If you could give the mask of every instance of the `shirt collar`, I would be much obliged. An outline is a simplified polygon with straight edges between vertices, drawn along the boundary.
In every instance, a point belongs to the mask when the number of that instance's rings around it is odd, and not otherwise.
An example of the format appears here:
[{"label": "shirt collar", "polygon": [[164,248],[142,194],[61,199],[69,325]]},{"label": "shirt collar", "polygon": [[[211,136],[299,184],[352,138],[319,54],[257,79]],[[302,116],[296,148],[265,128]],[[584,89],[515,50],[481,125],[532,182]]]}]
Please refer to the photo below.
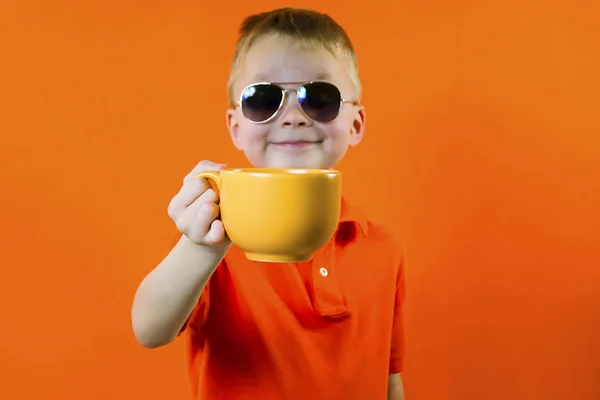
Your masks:
[{"label": "shirt collar", "polygon": [[358,208],[352,204],[344,197],[342,197],[340,218],[339,222],[340,224],[344,223],[351,222],[355,223],[361,230],[364,235],[368,235],[368,222],[366,217],[364,213]]}]

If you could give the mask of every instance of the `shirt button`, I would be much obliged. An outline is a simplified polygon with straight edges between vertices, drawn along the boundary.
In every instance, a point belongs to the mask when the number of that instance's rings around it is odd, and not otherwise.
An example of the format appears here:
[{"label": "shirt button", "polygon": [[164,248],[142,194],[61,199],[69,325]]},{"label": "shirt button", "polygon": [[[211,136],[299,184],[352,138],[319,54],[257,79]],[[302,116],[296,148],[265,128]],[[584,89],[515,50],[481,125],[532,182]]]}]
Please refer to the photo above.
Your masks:
[{"label": "shirt button", "polygon": [[320,273],[323,277],[327,277],[328,275],[328,270],[326,268],[322,267],[321,269],[320,267]]}]

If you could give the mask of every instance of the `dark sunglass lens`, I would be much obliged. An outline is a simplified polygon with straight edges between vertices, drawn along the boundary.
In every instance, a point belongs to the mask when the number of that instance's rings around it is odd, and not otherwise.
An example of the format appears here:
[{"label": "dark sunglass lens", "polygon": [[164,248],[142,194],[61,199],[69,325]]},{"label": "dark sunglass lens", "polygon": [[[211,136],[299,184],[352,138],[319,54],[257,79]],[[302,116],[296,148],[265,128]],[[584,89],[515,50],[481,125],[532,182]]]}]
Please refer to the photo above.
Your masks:
[{"label": "dark sunglass lens", "polygon": [[280,88],[274,85],[266,84],[257,84],[246,88],[242,94],[241,105],[244,116],[250,120],[256,122],[261,122],[266,120],[273,116],[280,106],[282,98],[282,92]]},{"label": "dark sunglass lens", "polygon": [[324,82],[314,82],[300,87],[298,99],[305,113],[311,118],[319,122],[329,122],[336,118],[339,112],[341,99],[341,95],[337,87],[332,84]]}]

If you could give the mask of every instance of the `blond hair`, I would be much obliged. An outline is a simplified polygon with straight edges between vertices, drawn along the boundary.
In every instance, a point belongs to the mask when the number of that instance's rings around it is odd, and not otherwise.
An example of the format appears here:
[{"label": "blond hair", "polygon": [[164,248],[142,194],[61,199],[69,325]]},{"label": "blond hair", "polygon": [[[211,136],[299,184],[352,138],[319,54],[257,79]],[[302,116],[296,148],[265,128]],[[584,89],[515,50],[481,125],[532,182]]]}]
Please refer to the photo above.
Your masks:
[{"label": "blond hair", "polygon": [[356,91],[356,101],[360,99],[362,87],[359,75],[357,58],[352,43],[343,28],[328,15],[310,9],[288,8],[281,8],[272,11],[251,15],[244,19],[241,25],[234,55],[227,89],[230,101],[234,99],[233,87],[239,74],[241,64],[245,55],[257,39],[272,34],[278,34],[287,36],[295,40],[302,49],[310,49],[320,45],[324,47],[335,56],[340,55],[344,58],[348,66],[348,71]]}]

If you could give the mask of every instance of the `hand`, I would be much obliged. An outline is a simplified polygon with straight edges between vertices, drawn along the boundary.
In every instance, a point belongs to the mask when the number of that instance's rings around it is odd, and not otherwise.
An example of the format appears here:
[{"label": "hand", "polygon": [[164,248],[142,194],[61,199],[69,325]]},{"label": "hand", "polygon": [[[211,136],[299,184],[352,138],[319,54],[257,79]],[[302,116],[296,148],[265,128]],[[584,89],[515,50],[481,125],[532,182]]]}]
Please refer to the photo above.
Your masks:
[{"label": "hand", "polygon": [[223,169],[226,165],[202,160],[183,180],[183,185],[180,190],[172,199],[168,208],[168,214],[175,223],[179,231],[196,244],[208,246],[224,245],[228,246],[230,242],[226,235],[222,222],[218,218],[220,212],[218,204],[218,194],[211,187],[209,182],[205,179],[196,177],[202,171],[217,171]]}]

